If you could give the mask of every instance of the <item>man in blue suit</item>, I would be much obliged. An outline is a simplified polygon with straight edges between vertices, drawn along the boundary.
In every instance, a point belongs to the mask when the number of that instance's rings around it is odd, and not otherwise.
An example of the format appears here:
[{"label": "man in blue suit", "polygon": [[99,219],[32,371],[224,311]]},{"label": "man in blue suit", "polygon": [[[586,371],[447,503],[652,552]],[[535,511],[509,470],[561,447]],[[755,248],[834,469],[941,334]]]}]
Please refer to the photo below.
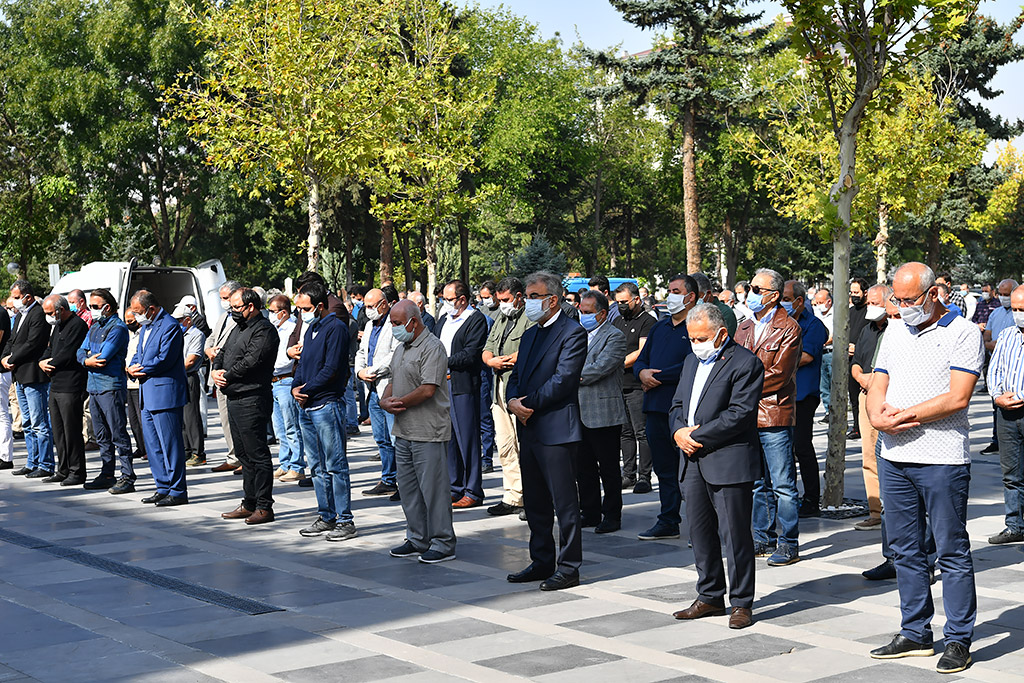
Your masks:
[{"label": "man in blue suit", "polygon": [[[583,435],[578,396],[581,375],[587,352],[587,333],[577,322],[560,311],[561,282],[559,276],[538,271],[525,279],[526,304],[525,315],[536,324],[524,333],[517,358],[507,384],[506,399],[508,411],[519,420],[520,459],[525,509],[530,531],[531,564],[523,570],[506,577],[512,583],[539,581],[541,590],[558,590],[578,585],[582,553],[581,521],[575,469],[576,452]],[[556,559],[552,527],[556,513],[559,525],[560,549]]]},{"label": "man in blue suit", "polygon": [[141,501],[159,506],[174,506],[188,503],[183,435],[183,407],[187,401],[187,382],[183,357],[183,333],[179,324],[160,305],[153,293],[147,290],[139,290],[132,296],[130,309],[141,328],[138,348],[127,370],[128,374],[140,382],[143,431],[150,466],[157,492]]},{"label": "man in blue suit", "polygon": [[685,455],[683,489],[698,580],[698,597],[689,608],[675,612],[673,617],[686,620],[724,614],[726,583],[720,539],[724,539],[729,564],[730,628],[739,629],[751,625],[754,592],[755,560],[751,528],[753,484],[761,475],[761,450],[757,427],[757,415],[764,379],[763,365],[755,355],[729,338],[724,317],[715,305],[701,302],[687,314],[687,329],[693,353],[685,359],[671,407],[670,420],[674,443]]}]

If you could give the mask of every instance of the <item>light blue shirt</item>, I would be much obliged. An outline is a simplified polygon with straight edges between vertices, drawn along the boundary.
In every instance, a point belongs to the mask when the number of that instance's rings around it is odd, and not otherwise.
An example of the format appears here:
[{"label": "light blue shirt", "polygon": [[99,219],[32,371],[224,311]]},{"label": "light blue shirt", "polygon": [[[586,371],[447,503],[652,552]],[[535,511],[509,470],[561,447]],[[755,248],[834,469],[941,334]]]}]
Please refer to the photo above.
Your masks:
[{"label": "light blue shirt", "polygon": [[987,386],[990,396],[994,399],[1006,392],[1012,392],[1017,399],[1024,398],[1024,333],[1015,325],[1002,331],[998,338],[989,365],[987,380]]},{"label": "light blue shirt", "polygon": [[687,426],[695,426],[695,415],[700,397],[702,393],[715,364],[729,340],[728,336],[723,343],[710,358],[699,362],[694,378],[691,393],[689,405],[689,412],[687,418]]},{"label": "light blue shirt", "polygon": [[996,341],[1004,329],[1016,327],[1011,309],[1000,306],[992,311],[986,324],[986,330],[990,332],[991,338]]}]

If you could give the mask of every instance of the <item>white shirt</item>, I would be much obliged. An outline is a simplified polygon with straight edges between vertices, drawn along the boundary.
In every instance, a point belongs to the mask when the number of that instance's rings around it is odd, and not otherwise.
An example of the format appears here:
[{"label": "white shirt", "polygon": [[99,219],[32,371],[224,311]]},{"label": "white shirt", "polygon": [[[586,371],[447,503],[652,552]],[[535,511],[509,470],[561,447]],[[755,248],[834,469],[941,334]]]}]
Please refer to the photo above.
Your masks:
[{"label": "white shirt", "polygon": [[829,338],[833,337],[833,325],[834,307],[830,307],[826,313],[822,315],[817,315],[818,319],[825,325],[829,333]]},{"label": "white shirt", "polygon": [[276,326],[279,336],[279,345],[273,373],[275,377],[288,374],[292,372],[294,368],[294,361],[287,355],[288,345],[288,340],[296,325],[295,317],[288,317],[280,326]]},{"label": "white shirt", "polygon": [[539,327],[545,328],[550,327],[558,318],[561,314],[560,308],[556,309],[556,313],[547,321]]},{"label": "white shirt", "polygon": [[714,355],[706,361],[700,361],[696,370],[691,391],[687,421],[687,426],[695,426],[695,415],[700,397],[717,360],[720,356],[721,352],[728,340],[720,346]]},{"label": "white shirt", "polygon": [[588,332],[588,349],[597,332],[606,324],[610,321],[610,318],[606,318],[606,320],[591,331]]},{"label": "white shirt", "polygon": [[478,314],[477,310],[471,307],[467,307],[460,315],[454,317],[449,314],[440,334],[440,339],[449,358],[452,352],[451,348],[454,337],[464,322],[474,314]]}]

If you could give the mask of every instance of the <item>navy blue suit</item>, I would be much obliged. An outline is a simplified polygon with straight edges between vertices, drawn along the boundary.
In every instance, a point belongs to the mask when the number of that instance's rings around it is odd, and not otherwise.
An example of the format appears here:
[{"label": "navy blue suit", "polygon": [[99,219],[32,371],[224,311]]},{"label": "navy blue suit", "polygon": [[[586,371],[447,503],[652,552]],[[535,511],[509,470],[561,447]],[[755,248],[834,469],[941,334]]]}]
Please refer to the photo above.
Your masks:
[{"label": "navy blue suit", "polygon": [[[750,608],[753,604],[755,565],[751,528],[753,483],[761,476],[761,450],[757,427],[757,413],[764,380],[764,366],[753,353],[729,339],[721,351],[699,396],[693,423],[700,426],[690,436],[703,446],[692,456],[686,456],[683,477],[687,521],[697,569],[699,600],[723,608],[726,584],[720,539],[724,540],[729,564],[730,603],[734,607]],[[695,377],[699,361],[692,353],[685,359],[671,408],[670,421],[672,434],[687,426]]]},{"label": "navy blue suit", "polygon": [[557,556],[557,569],[567,575],[578,575],[582,559],[582,540],[575,463],[576,451],[582,436],[578,391],[587,352],[587,332],[575,321],[562,313],[548,327],[532,326],[523,334],[516,362],[507,382],[506,401],[522,397],[522,405],[535,411],[525,424],[519,424],[520,462],[523,484],[524,504],[531,533],[530,552],[533,563],[540,569],[555,571],[556,558],[552,526],[557,513],[561,548]]},{"label": "navy blue suit", "polygon": [[146,377],[140,381],[141,413],[148,460],[158,493],[178,497],[188,497],[185,473],[185,455],[183,437],[183,407],[187,402],[187,384],[183,354],[183,333],[178,322],[162,308],[151,325],[141,327],[139,346],[129,365],[140,364]]}]

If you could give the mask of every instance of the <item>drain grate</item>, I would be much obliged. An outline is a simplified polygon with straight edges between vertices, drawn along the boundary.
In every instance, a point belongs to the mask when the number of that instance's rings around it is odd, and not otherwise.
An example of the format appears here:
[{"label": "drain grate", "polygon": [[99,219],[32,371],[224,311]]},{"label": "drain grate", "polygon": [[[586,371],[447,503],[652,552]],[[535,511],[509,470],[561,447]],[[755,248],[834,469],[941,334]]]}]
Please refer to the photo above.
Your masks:
[{"label": "drain grate", "polygon": [[43,552],[52,556],[170,591],[205,602],[251,615],[255,615],[283,611],[283,608],[196,584],[191,583],[150,570],[109,559],[71,547],[51,543],[43,539],[5,529],[0,526],[0,541]]}]

